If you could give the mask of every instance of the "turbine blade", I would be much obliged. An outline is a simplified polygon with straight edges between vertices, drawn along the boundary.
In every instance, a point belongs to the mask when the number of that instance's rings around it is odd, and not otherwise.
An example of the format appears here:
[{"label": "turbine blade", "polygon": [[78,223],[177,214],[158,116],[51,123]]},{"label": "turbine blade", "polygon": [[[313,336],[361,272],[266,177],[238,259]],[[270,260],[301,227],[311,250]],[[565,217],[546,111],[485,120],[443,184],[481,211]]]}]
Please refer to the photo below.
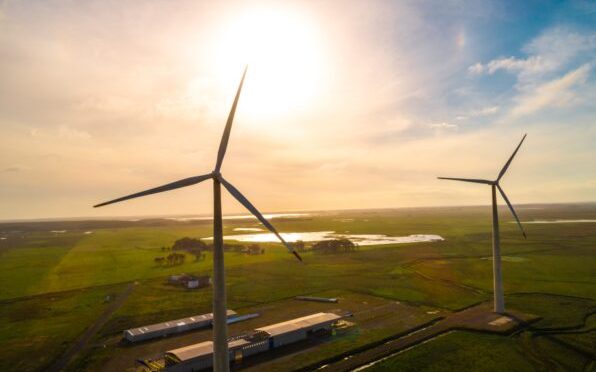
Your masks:
[{"label": "turbine blade", "polygon": [[527,238],[526,234],[518,217],[512,205],[501,187],[497,184],[497,187],[500,193],[508,206],[516,221],[525,239],[526,238]]},{"label": "turbine blade", "polygon": [[514,151],[511,156],[506,163],[500,172],[497,178],[497,181],[499,181],[503,176],[507,170],[516,154],[521,146],[527,135],[525,133],[522,139]]},{"label": "turbine blade", "polygon": [[154,188],[143,191],[122,197],[102,203],[93,206],[95,208],[135,198],[153,194],[163,192],[196,184],[213,177],[212,174],[208,174],[204,175],[198,176],[184,179]]},{"label": "turbine blade", "polygon": [[219,147],[217,160],[215,170],[217,172],[219,172],[226,152],[230,134],[232,125],[234,119],[236,108],[238,103],[244,80],[247,70],[248,66],[246,66],[239,85],[231,110],[229,114]]},{"label": "turbine blade", "polygon": [[467,182],[476,183],[487,184],[492,185],[493,183],[492,181],[480,179],[457,178],[446,177],[437,177],[438,179],[447,180],[451,180]]},{"label": "turbine blade", "polygon": [[268,230],[277,236],[279,240],[283,243],[290,253],[294,254],[301,262],[303,260],[298,253],[287,243],[277,231],[251,203],[243,196],[239,190],[220,176],[218,179],[230,193],[258,219]]}]

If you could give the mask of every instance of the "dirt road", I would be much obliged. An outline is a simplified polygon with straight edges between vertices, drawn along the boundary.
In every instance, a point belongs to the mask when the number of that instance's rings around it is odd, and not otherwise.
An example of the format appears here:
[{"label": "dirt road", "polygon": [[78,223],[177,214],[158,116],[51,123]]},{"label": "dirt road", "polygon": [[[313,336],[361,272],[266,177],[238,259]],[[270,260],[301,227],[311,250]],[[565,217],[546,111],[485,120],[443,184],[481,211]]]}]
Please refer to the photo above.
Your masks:
[{"label": "dirt road", "polygon": [[117,296],[116,300],[112,302],[90,327],[88,327],[78,340],[60,357],[46,370],[50,372],[58,372],[64,370],[67,365],[69,364],[73,357],[81,351],[93,337],[107,322],[113,313],[119,309],[124,303],[134,288],[134,283],[129,283],[125,290]]}]

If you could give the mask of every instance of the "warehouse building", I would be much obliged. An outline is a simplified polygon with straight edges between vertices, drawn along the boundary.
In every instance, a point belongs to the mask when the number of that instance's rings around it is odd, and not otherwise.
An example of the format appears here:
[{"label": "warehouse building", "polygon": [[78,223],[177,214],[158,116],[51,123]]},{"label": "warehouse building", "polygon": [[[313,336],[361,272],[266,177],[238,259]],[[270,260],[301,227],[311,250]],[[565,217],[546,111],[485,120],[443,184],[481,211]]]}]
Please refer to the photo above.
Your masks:
[{"label": "warehouse building", "polygon": [[[212,313],[199,315],[160,323],[129,329],[123,332],[124,338],[130,342],[137,342],[184,332],[190,330],[209,327],[212,323],[213,317]],[[231,310],[227,310],[228,319],[236,316],[236,312]]]},{"label": "warehouse building", "polygon": [[[173,350],[166,352],[164,357],[165,361],[166,371],[171,372],[192,372],[210,368],[212,367],[213,351],[213,341],[204,342]],[[242,357],[242,348],[248,345],[251,342],[243,338],[239,338],[228,342],[228,347],[230,355],[230,360],[235,360]]]},{"label": "warehouse building", "polygon": [[274,348],[299,341],[305,339],[310,335],[318,331],[327,330],[331,330],[333,324],[339,320],[341,316],[331,313],[317,313],[311,315],[272,325],[256,329],[256,331],[261,331],[269,334],[269,338],[270,348]]},{"label": "warehouse building", "polygon": [[194,289],[207,287],[212,284],[210,276],[206,275],[200,276],[189,275],[184,273],[182,274],[174,275],[170,275],[168,279],[168,284],[179,285],[189,289]]},{"label": "warehouse building", "polygon": [[[285,345],[307,339],[310,335],[320,332],[327,332],[331,331],[335,323],[343,317],[332,313],[318,313],[264,327],[258,328],[248,334],[230,339],[228,345],[230,356],[230,361],[238,362],[251,355],[263,352]],[[165,372],[194,372],[212,367],[213,351],[213,345],[212,341],[209,341],[165,352]]]}]

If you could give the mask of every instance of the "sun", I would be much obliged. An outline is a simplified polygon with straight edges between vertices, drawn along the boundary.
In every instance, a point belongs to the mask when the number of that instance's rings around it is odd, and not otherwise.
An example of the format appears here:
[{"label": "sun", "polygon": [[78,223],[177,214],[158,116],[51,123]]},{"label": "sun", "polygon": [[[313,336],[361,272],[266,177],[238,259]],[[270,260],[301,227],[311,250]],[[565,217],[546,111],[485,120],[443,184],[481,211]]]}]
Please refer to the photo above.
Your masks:
[{"label": "sun", "polygon": [[274,9],[268,8],[248,10],[236,17],[232,18],[217,31],[214,37],[213,60],[216,73],[227,87],[233,87],[244,65],[248,65],[247,85],[243,93],[243,109],[249,115],[257,117],[285,114],[293,111],[306,110],[315,103],[325,83],[325,61],[322,45],[322,35],[318,33],[313,21],[303,14],[293,9]]}]

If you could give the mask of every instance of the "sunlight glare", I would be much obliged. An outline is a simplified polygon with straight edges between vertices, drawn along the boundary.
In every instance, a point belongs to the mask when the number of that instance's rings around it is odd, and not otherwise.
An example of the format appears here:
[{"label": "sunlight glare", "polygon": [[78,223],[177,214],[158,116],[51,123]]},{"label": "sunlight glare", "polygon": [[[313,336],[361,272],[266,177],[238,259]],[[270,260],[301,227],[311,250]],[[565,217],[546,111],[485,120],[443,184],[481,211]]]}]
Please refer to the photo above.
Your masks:
[{"label": "sunlight glare", "polygon": [[243,93],[243,111],[253,117],[274,116],[307,109],[316,102],[315,98],[321,93],[324,67],[320,38],[311,22],[302,14],[288,10],[270,9],[255,9],[233,19],[221,29],[220,36],[214,38],[214,61],[217,78],[228,88],[236,85],[239,73],[245,64],[249,64],[249,72],[247,76],[247,84]]}]

